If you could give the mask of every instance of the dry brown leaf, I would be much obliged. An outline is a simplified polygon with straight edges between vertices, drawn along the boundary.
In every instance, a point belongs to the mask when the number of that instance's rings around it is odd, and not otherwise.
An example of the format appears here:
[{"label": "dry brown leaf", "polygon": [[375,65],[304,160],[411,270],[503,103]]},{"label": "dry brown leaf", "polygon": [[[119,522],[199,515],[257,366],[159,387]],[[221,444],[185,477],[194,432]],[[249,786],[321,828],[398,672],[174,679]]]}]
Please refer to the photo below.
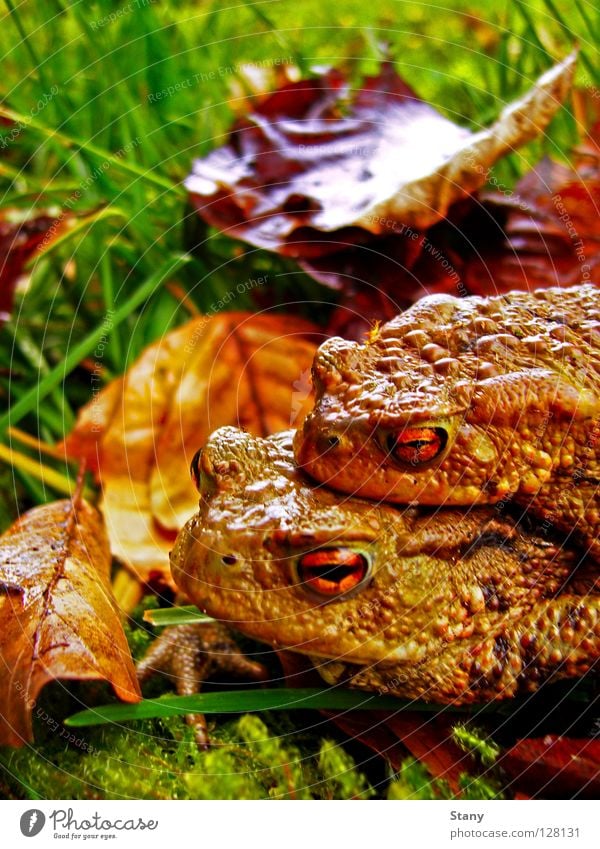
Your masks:
[{"label": "dry brown leaf", "polygon": [[111,591],[109,576],[111,556],[101,517],[97,510],[81,499],[54,502],[29,511],[0,538],[0,718],[0,744],[19,746],[32,739],[32,711],[41,688],[53,679],[102,679],[110,682],[119,698],[129,702],[138,701],[141,697],[129,649]]},{"label": "dry brown leaf", "polygon": [[168,555],[175,535],[166,533],[152,518],[148,483],[155,457],[155,447],[160,429],[166,418],[168,407],[175,389],[179,364],[188,339],[190,324],[167,334],[158,342],[148,347],[123,378],[116,379],[80,410],[75,428],[65,442],[70,456],[89,460],[103,486],[102,508],[113,555],[132,567],[144,581],[168,575]]},{"label": "dry brown leaf", "polygon": [[189,466],[194,454],[212,431],[226,424],[235,425],[257,435],[266,435],[300,424],[311,405],[310,370],[317,342],[323,340],[322,332],[302,320],[277,316],[224,313],[204,324],[197,322],[191,334],[190,351],[179,376],[178,384],[156,446],[156,459],[151,478],[152,515],[166,528],[177,531],[197,508],[198,495],[190,483]]},{"label": "dry brown leaf", "polygon": [[91,402],[85,405],[78,414],[76,429],[67,438],[68,453],[85,462],[85,468],[98,474],[100,463],[99,453],[101,445],[101,441],[112,420],[123,391],[123,380],[119,378],[114,380],[98,393]]},{"label": "dry brown leaf", "polygon": [[255,435],[266,435],[300,423],[311,405],[310,369],[316,347],[323,339],[323,332],[305,320],[289,316],[242,313],[220,313],[210,317],[198,317],[149,347],[124,377],[121,385],[112,384],[80,412],[76,427],[66,442],[69,455],[97,458],[103,490],[103,510],[113,553],[132,568],[144,582],[160,576],[170,582],[168,555],[177,531],[197,509],[198,495],[189,475],[191,458],[213,430],[227,424],[244,427]]},{"label": "dry brown leaf", "polygon": [[228,78],[228,88],[230,96],[227,102],[231,110],[237,115],[247,113],[251,108],[256,98],[263,97],[272,91],[297,81],[301,78],[301,72],[297,66],[290,64],[277,64],[262,65],[258,63],[251,62],[239,64],[236,68],[236,73]]}]

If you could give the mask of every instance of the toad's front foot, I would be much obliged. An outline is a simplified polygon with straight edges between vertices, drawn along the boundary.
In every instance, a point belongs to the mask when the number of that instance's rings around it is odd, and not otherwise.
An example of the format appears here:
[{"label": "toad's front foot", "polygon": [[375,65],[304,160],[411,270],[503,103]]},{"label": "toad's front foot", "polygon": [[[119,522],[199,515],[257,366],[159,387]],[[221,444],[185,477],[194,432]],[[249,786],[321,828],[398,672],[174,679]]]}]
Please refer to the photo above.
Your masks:
[{"label": "toad's front foot", "polygon": [[[169,627],[153,643],[144,657],[137,665],[137,674],[140,684],[158,672],[173,679],[178,695],[193,695],[199,692],[203,683],[213,671],[232,673],[236,676],[253,680],[263,680],[268,673],[262,664],[250,660],[241,653],[229,630],[219,622],[202,622]],[[193,729],[198,746],[205,749],[208,745],[208,735],[205,717],[201,714],[187,714],[186,721]]]}]

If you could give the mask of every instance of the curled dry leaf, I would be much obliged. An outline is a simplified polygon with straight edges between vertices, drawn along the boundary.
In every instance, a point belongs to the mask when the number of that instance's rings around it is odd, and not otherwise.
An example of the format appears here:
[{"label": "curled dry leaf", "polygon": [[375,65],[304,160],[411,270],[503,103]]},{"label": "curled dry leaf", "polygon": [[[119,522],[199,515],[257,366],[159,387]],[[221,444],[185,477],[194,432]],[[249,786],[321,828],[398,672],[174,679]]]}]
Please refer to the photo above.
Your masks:
[{"label": "curled dry leaf", "polygon": [[80,412],[75,429],[65,442],[70,456],[91,458],[103,486],[103,510],[113,553],[131,567],[144,582],[159,576],[169,581],[168,554],[178,530],[197,508],[198,495],[189,473],[190,462],[212,430],[227,424],[240,426],[260,436],[300,424],[312,404],[310,370],[316,346],[323,340],[322,331],[306,321],[290,316],[241,313],[220,313],[213,316],[198,317],[149,347],[122,379],[111,384]]},{"label": "curled dry leaf", "polygon": [[453,205],[448,217],[424,234],[404,227],[395,227],[395,234],[384,237],[371,237],[367,243],[351,245],[337,254],[303,260],[301,264],[313,277],[342,292],[339,308],[334,312],[328,329],[330,333],[357,339],[363,335],[370,320],[387,320],[426,294],[443,293],[454,295],[498,295],[509,291],[573,285],[590,282],[600,286],[600,124],[595,124],[587,135],[585,143],[576,150],[573,166],[567,166],[545,158],[511,190],[483,193],[478,200]]},{"label": "curled dry leaf", "polygon": [[49,214],[40,214],[25,216],[21,211],[4,209],[0,213],[0,322],[6,321],[11,314],[15,288],[27,262],[35,252],[45,249],[58,237],[68,219],[66,217],[58,218]]},{"label": "curled dry leaf", "polygon": [[228,143],[197,162],[185,184],[200,215],[209,223],[255,245],[298,258],[318,257],[338,251],[349,243],[360,242],[366,233],[388,233],[390,220],[423,231],[446,216],[450,205],[466,196],[485,183],[490,167],[502,156],[542,133],[570,89],[576,56],[572,54],[541,77],[527,94],[505,108],[493,126],[475,133],[452,122],[418,97],[395,72],[391,63],[386,63],[378,76],[366,79],[361,89],[353,93],[339,71],[285,86],[265,99],[248,116],[235,124]]},{"label": "curled dry leaf", "polygon": [[103,679],[110,682],[119,697],[128,702],[138,701],[141,697],[130,653],[110,587],[109,573],[111,560],[107,537],[99,513],[82,499],[55,502],[33,509],[16,522],[0,539],[0,723],[0,744],[19,746],[32,739],[32,711],[41,688],[53,679]]}]

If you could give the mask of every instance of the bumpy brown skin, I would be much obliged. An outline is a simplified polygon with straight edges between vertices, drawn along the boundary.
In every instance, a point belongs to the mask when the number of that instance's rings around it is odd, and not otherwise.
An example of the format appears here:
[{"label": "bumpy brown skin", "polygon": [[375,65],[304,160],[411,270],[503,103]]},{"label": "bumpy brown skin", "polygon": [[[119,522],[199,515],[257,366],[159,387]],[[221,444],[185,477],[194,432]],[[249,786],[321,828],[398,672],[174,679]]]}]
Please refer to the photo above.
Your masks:
[{"label": "bumpy brown skin", "polygon": [[[596,566],[578,565],[579,554],[536,536],[527,534],[493,508],[450,510],[402,509],[341,496],[311,484],[294,465],[291,432],[260,440],[231,427],[215,431],[201,455],[201,508],[180,533],[171,558],[173,577],[183,591],[205,612],[264,642],[311,656],[325,679],[369,690],[444,703],[465,703],[497,699],[536,689],[547,677],[562,678],[583,675],[600,656],[600,595],[595,580]],[[306,562],[305,555],[340,546],[365,556],[371,571],[352,592],[325,598],[302,581],[301,562]]]},{"label": "bumpy brown skin", "polygon": [[[429,296],[381,328],[376,337],[362,345],[333,337],[318,349],[313,371],[317,395],[314,409],[295,438],[296,459],[315,479],[346,493],[407,504],[452,505],[490,504],[511,498],[562,531],[575,531],[597,559],[600,555],[599,529],[600,437],[600,291],[591,285],[570,288],[520,292],[490,298]],[[414,428],[439,428],[448,440],[440,454],[426,462],[403,462],[391,453],[390,438]]]}]

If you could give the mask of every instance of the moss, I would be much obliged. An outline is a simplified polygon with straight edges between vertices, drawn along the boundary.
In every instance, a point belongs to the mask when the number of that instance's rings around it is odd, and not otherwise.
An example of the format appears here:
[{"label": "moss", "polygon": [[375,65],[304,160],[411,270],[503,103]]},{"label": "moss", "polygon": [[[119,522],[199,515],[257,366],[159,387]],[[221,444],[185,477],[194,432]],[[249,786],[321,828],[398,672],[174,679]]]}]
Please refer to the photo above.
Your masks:
[{"label": "moss", "polygon": [[144,620],[144,613],[148,610],[158,609],[160,607],[159,600],[155,595],[145,595],[135,607],[123,624],[124,629],[134,660],[141,659],[155,638],[157,631]]}]

